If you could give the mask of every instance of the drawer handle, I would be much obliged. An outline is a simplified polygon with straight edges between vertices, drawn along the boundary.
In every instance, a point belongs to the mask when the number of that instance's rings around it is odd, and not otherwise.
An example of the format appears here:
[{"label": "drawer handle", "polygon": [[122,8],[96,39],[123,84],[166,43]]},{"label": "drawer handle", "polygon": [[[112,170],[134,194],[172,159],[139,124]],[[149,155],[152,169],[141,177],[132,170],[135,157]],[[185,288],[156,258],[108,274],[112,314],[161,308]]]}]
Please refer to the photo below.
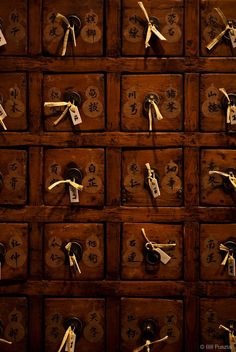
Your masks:
[{"label": "drawer handle", "polygon": [[138,2],[138,4],[142,10],[145,16],[148,23],[148,27],[146,35],[145,44],[145,48],[151,47],[150,46],[149,42],[153,33],[155,35],[161,40],[167,41],[165,40],[167,40],[158,30],[154,22],[153,20],[152,22],[152,17],[149,18],[148,14],[142,2]]},{"label": "drawer handle", "polygon": [[153,119],[162,120],[163,118],[163,117],[159,109],[158,104],[159,100],[160,100],[158,95],[154,93],[149,93],[145,98],[143,106],[144,113],[149,119],[149,131],[152,131],[152,123]]},{"label": "drawer handle", "polygon": [[65,56],[67,49],[69,37],[70,33],[72,38],[74,47],[76,47],[76,36],[78,36],[80,27],[81,27],[81,23],[80,19],[76,16],[69,16],[68,18],[63,15],[59,13],[57,13],[56,18],[61,20],[65,25],[66,26],[64,38],[63,42],[63,46],[61,56]]},{"label": "drawer handle", "polygon": [[223,36],[225,36],[228,31],[230,31],[230,33],[233,37],[234,35],[234,29],[232,21],[228,21],[223,13],[220,8],[214,8],[214,9],[218,14],[220,17],[222,21],[225,26],[225,27],[221,33],[220,33],[206,46],[209,51],[213,49],[214,48],[216,44],[218,44],[220,40],[221,40]]},{"label": "drawer handle", "polygon": [[236,345],[235,328],[235,320],[231,320],[229,323],[230,328],[227,327],[221,324],[220,326],[219,324],[219,329],[221,329],[226,330],[224,331],[228,333],[228,340],[231,352],[236,352],[235,343]]},{"label": "drawer handle", "polygon": [[4,120],[7,115],[7,114],[4,109],[2,105],[0,103],[0,123],[5,131],[7,130],[7,128],[3,120]]},{"label": "drawer handle", "polygon": [[226,123],[235,124],[236,124],[236,94],[234,93],[226,93],[228,92],[224,89],[226,88],[219,88],[219,91],[223,93],[224,95],[221,102],[222,108],[227,111],[226,116],[227,116]]}]

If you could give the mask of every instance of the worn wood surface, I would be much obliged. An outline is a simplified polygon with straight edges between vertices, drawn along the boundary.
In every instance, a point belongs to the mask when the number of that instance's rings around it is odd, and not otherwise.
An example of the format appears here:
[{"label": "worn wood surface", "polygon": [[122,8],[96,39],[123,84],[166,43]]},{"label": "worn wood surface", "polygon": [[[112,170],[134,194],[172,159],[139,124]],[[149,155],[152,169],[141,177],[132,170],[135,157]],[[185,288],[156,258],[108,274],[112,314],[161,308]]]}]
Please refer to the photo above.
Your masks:
[{"label": "worn wood surface", "polygon": [[[0,240],[7,248],[7,256],[2,268],[0,320],[5,331],[8,325],[8,314],[15,308],[22,312],[22,323],[26,332],[21,341],[12,346],[12,351],[39,352],[58,349],[64,330],[60,322],[59,334],[53,341],[46,327],[57,328],[48,322],[51,310],[60,312],[81,315],[87,325],[86,308],[99,309],[104,333],[97,345],[88,341],[84,335],[77,345],[79,351],[93,351],[95,345],[99,352],[131,351],[142,343],[139,334],[132,339],[135,322],[128,326],[126,313],[137,313],[139,323],[151,316],[160,322],[157,338],[165,331],[165,314],[175,311],[176,326],[167,332],[176,334],[176,342],[161,345],[160,351],[198,352],[200,344],[225,343],[216,326],[235,318],[235,283],[220,266],[222,256],[217,245],[223,241],[235,240],[235,193],[224,193],[220,176],[216,185],[209,184],[209,166],[224,170],[235,167],[236,148],[235,127],[225,124],[226,115],[221,106],[221,94],[218,89],[224,87],[227,92],[236,92],[235,82],[236,64],[235,52],[225,39],[209,53],[205,47],[211,36],[225,28],[213,8],[217,6],[231,19],[236,17],[233,0],[192,0],[142,1],[150,14],[159,18],[160,28],[171,42],[166,43],[154,38],[150,41],[152,47],[145,51],[145,18],[136,0],[90,0],[84,3],[61,0],[54,4],[47,0],[15,0],[8,4],[3,1],[0,5],[0,16],[3,20],[3,28],[8,44],[0,47],[0,102],[9,114],[4,120],[9,130],[0,132],[0,172],[3,176],[3,186],[0,190]],[[70,207],[68,189],[63,186],[49,194],[45,182],[50,178],[52,165],[59,164],[59,171],[74,159],[82,167],[85,178],[91,162],[98,168],[100,189],[97,193],[89,192],[89,183],[85,184],[85,193],[80,193],[81,205]],[[81,261],[82,277],[71,277],[65,260],[59,269],[49,265],[52,252],[53,237],[59,239],[61,253],[66,240],[79,240],[85,249],[89,238],[91,246],[99,244],[99,263],[89,267]],[[83,123],[74,129],[68,116],[57,126],[52,126],[56,114],[50,115],[42,104],[59,91],[62,99],[65,91],[72,89],[82,94],[81,112]],[[143,259],[141,226],[145,227],[152,240],[164,242],[175,240],[179,247],[175,249],[177,265],[147,271]],[[52,15],[56,12],[80,17],[82,24],[75,49],[70,38],[65,58],[60,56],[65,29]],[[160,110],[165,112],[163,121],[154,121],[154,132],[148,132],[148,119],[143,115],[142,106],[144,98],[149,91],[160,95]],[[161,197],[153,202],[144,183],[144,162],[150,162],[160,173]],[[176,194],[170,193],[171,177],[162,183],[168,169],[173,178],[173,162],[178,164],[178,175],[182,185]],[[131,181],[129,175],[137,177],[137,170],[130,173],[130,164],[134,161],[140,165],[140,183],[137,193],[127,192]],[[134,252],[127,253],[130,243],[136,243],[141,256],[141,265],[130,262]],[[98,96],[92,96],[85,90],[98,87]],[[13,248],[9,240],[20,241],[20,237],[24,244]],[[96,261],[97,252],[94,248],[89,260]],[[16,257],[19,268],[8,266]],[[16,171],[11,161],[20,161],[20,167]],[[127,99],[135,91],[137,96],[134,102]],[[17,255],[19,250],[25,259],[23,265]],[[1,345],[0,351],[9,351],[8,345]],[[101,105],[88,105],[96,99]],[[178,112],[174,118],[169,109],[174,111]],[[18,178],[19,184],[12,180],[13,176]],[[137,106],[140,110],[132,117]],[[137,28],[139,37],[134,37]],[[15,33],[14,27],[21,29]]]}]

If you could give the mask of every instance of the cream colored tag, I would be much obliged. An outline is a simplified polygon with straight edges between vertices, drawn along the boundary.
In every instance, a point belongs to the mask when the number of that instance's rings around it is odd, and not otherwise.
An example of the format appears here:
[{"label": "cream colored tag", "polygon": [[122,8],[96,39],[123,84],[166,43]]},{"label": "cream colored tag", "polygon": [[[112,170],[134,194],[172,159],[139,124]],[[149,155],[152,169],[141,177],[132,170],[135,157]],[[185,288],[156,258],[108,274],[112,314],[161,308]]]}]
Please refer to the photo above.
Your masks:
[{"label": "cream colored tag", "polygon": [[74,186],[69,186],[69,190],[70,200],[71,203],[79,203],[79,190],[73,187]]},{"label": "cream colored tag", "polygon": [[163,264],[167,264],[171,259],[171,257],[161,249],[159,248],[157,248],[154,250],[160,254],[160,259]]},{"label": "cream colored tag", "polygon": [[231,105],[230,112],[230,123],[231,125],[235,125],[236,123],[236,107],[234,104],[232,107]]},{"label": "cream colored tag", "polygon": [[229,255],[228,260],[228,275],[231,276],[235,276],[235,260],[233,256],[231,255]]},{"label": "cream colored tag", "polygon": [[5,38],[1,29],[0,30],[0,46],[6,45],[7,43]]},{"label": "cream colored tag", "polygon": [[148,181],[149,187],[151,191],[153,198],[156,198],[160,196],[160,191],[158,183],[156,177],[155,179],[155,174],[154,170],[152,170],[149,163],[146,163],[145,165],[148,171]]},{"label": "cream colored tag", "polygon": [[1,104],[0,105],[0,123],[4,129],[5,130],[7,130],[7,128],[4,122],[3,123],[4,118],[8,115],[7,114]]},{"label": "cream colored tag", "polygon": [[235,28],[231,28],[233,29],[229,30],[229,34],[231,42],[233,48],[236,48],[236,30]]},{"label": "cream colored tag", "polygon": [[77,106],[73,105],[73,108],[70,108],[69,110],[72,121],[74,125],[78,125],[78,124],[82,123],[82,121],[80,113]]}]

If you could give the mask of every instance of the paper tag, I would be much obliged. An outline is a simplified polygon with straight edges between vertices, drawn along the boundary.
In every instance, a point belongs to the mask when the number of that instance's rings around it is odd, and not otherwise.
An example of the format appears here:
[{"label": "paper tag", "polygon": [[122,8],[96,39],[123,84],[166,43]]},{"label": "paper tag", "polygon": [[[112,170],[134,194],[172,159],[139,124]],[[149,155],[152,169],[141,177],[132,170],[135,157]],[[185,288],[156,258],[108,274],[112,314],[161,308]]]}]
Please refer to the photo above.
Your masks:
[{"label": "paper tag", "polygon": [[70,200],[71,203],[79,203],[79,190],[71,186],[69,186],[69,190]]},{"label": "paper tag", "polygon": [[73,331],[71,331],[67,339],[65,348],[65,352],[74,352],[75,349],[76,335]]},{"label": "paper tag", "polygon": [[233,28],[229,30],[229,34],[231,42],[233,48],[236,48],[236,28]]},{"label": "paper tag", "polygon": [[166,40],[166,39],[157,29],[153,24],[151,31],[152,30],[153,33],[161,40]]},{"label": "paper tag", "polygon": [[161,249],[159,248],[155,248],[155,252],[156,251],[159,253],[161,262],[164,264],[166,264],[170,261],[171,257]]},{"label": "paper tag", "polygon": [[6,45],[7,43],[5,38],[3,34],[1,28],[0,31],[0,46]]},{"label": "paper tag", "polygon": [[160,191],[158,183],[156,178],[151,178],[153,179],[149,179],[149,186],[151,191],[154,198],[156,198],[160,196]]},{"label": "paper tag", "polygon": [[234,105],[232,105],[230,109],[230,124],[232,125],[236,124],[236,106]]},{"label": "paper tag", "polygon": [[0,105],[0,119],[3,120],[7,115],[7,114],[1,104]]},{"label": "paper tag", "polygon": [[72,110],[71,107],[69,110],[73,124],[76,125],[80,124],[81,122],[82,124],[82,121],[80,113],[78,109],[79,108],[75,106],[75,109]]},{"label": "paper tag", "polygon": [[231,254],[228,259],[228,275],[231,276],[235,276],[235,260],[233,256]]}]

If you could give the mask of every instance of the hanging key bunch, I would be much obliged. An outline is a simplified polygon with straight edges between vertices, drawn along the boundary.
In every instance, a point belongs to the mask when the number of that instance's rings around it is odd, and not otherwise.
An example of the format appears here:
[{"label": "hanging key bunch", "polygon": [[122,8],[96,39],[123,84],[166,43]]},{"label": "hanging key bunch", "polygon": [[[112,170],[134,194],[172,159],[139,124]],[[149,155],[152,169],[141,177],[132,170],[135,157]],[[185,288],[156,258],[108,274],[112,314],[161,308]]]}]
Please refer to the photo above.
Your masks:
[{"label": "hanging key bunch", "polygon": [[228,275],[231,276],[235,276],[235,259],[233,255],[233,250],[228,247],[225,245],[224,244],[220,244],[219,249],[222,251],[226,252],[226,254],[221,264],[221,265],[225,266],[227,263],[228,267]]},{"label": "hanging key bunch", "polygon": [[157,253],[160,258],[160,260],[163,264],[167,264],[171,259],[171,257],[162,249],[167,249],[175,247],[176,245],[175,243],[169,244],[160,244],[149,240],[149,239],[147,236],[144,228],[142,228],[141,231],[146,241],[145,247],[148,252]]},{"label": "hanging key bunch", "polygon": [[221,33],[220,33],[206,46],[208,50],[212,50],[215,46],[215,45],[219,43],[222,38],[227,34],[229,34],[232,46],[234,49],[236,46],[236,28],[234,28],[233,22],[226,19],[225,15],[223,13],[220,8],[214,8],[214,9],[218,14],[220,17],[222,21],[225,26]]},{"label": "hanging key bunch", "polygon": [[159,31],[154,23],[152,23],[151,19],[150,19],[146,10],[142,2],[138,2],[138,4],[142,10],[145,16],[148,23],[148,27],[146,35],[145,44],[145,48],[151,47],[150,46],[149,41],[150,41],[152,34],[153,34],[159,38],[160,40],[165,41],[167,40]]},{"label": "hanging key bunch", "polygon": [[64,346],[65,346],[65,350],[63,351],[69,352],[73,352],[75,351],[76,335],[73,328],[70,326],[69,326],[64,335],[62,342],[58,351],[59,352],[61,352]]},{"label": "hanging key bunch", "polygon": [[229,343],[230,351],[232,352],[236,352],[236,342],[235,331],[232,323],[230,326],[230,328],[225,327],[227,326],[221,325],[220,324],[219,329],[222,329],[226,331],[227,333],[228,331],[229,337]]},{"label": "hanging key bunch", "polygon": [[219,91],[223,93],[227,100],[227,112],[226,117],[227,115],[226,122],[226,123],[231,124],[231,125],[236,124],[236,106],[233,100],[230,99],[230,92],[229,95],[225,89],[226,88],[219,88]]},{"label": "hanging key bunch", "polygon": [[65,248],[68,254],[70,268],[72,268],[77,272],[80,274],[81,274],[81,270],[78,263],[77,259],[76,254],[73,248],[74,243],[69,241],[65,247]]}]

